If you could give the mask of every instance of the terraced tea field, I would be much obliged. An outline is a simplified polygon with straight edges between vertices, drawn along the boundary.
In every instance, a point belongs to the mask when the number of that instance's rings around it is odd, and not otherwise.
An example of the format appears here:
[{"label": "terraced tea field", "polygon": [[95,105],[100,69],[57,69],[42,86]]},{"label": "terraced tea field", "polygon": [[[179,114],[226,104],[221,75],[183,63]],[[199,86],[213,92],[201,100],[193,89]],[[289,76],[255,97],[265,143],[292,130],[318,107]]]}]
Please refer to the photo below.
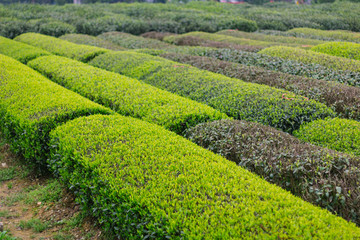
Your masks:
[{"label": "terraced tea field", "polygon": [[[256,7],[249,5],[249,12],[242,17],[227,5],[191,2],[187,4],[103,4],[75,6],[23,5],[0,5],[0,12],[7,14],[0,18],[0,81],[0,133],[12,153],[23,160],[19,173],[32,168],[36,177],[52,179],[46,182],[57,189],[51,197],[42,198],[46,204],[64,199],[63,193],[73,195],[71,206],[76,206],[84,217],[98,228],[91,236],[79,230],[67,239],[360,239],[360,46],[358,28],[333,5],[333,16],[343,20],[344,27],[327,27],[318,21],[313,27],[304,17],[301,28],[266,28],[258,10],[268,11],[270,7]],[[10,191],[16,174],[5,164],[0,170],[0,183]],[[62,214],[55,222],[47,221],[48,229],[66,226],[68,233],[71,220]],[[6,226],[0,239],[31,239]],[[44,32],[46,23],[39,19],[49,15],[47,20],[62,26],[65,31]],[[33,235],[41,239],[65,239],[64,235],[51,235],[45,226],[43,235]],[[21,31],[10,31],[10,24],[16,21],[25,23]],[[164,30],[165,23],[175,25],[180,16],[189,21]],[[284,3],[277,7],[278,11],[284,8],[294,9],[292,5]],[[360,6],[355,3],[345,3],[343,8]],[[96,17],[90,17],[96,6],[100,9]],[[22,222],[20,230],[33,227]],[[303,14],[311,7],[305,6],[298,11]],[[46,209],[55,209],[43,207],[41,213],[46,215]],[[325,10],[317,5],[313,5],[320,12]],[[81,9],[84,14],[74,19]],[[233,6],[243,12],[243,6]],[[29,13],[27,19],[19,13]],[[46,184],[42,192],[50,191]],[[0,217],[10,220],[9,214]]]}]

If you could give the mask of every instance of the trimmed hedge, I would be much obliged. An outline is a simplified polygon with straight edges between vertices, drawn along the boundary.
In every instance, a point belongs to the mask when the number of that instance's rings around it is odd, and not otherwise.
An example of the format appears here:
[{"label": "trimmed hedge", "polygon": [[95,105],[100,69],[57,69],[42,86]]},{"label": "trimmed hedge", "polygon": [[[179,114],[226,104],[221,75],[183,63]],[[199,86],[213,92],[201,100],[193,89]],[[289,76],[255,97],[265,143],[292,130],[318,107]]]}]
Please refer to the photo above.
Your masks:
[{"label": "trimmed hedge", "polygon": [[352,32],[343,30],[332,30],[330,31],[317,29],[305,28],[295,28],[290,30],[286,32],[292,34],[297,37],[316,38],[324,38],[324,40],[338,40],[354,42],[360,43],[360,33],[356,32]]},{"label": "trimmed hedge", "polygon": [[225,35],[240,38],[242,38],[254,40],[271,42],[280,43],[284,43],[284,44],[289,46],[288,44],[295,46],[299,46],[306,47],[302,45],[313,45],[313,46],[325,43],[324,41],[311,39],[298,38],[281,36],[275,36],[258,33],[250,33],[241,31],[233,30],[225,30],[215,33],[218,34]]},{"label": "trimmed hedge", "polygon": [[166,52],[162,50],[157,50],[145,49],[137,50],[137,52],[141,52],[157,56],[168,52],[193,55],[198,56],[204,56],[226,61],[238,63],[245,65],[262,67],[266,69],[296,75],[317,79],[329,81],[334,81],[347,84],[353,86],[360,86],[360,72],[356,72],[336,70],[317,64],[306,64],[299,62],[276,57],[272,57],[267,55],[242,51],[227,49],[218,49],[202,47],[179,47],[170,49],[166,49]]},{"label": "trimmed hedge", "polygon": [[241,166],[261,176],[266,180],[277,185],[311,203],[326,209],[348,220],[360,225],[360,187],[359,183],[360,175],[360,159],[324,148],[317,147],[307,143],[302,143],[299,139],[270,127],[255,123],[235,120],[221,120],[197,125],[197,126],[187,131],[187,138],[200,146],[219,154]]},{"label": "trimmed hedge", "polygon": [[172,44],[178,45],[181,46],[200,46],[214,48],[225,48],[251,52],[257,52],[264,48],[265,47],[259,46],[242,45],[231,43],[222,42],[207,40],[205,40],[201,38],[193,36],[180,36],[182,37],[177,37],[173,39]]},{"label": "trimmed hedge", "polygon": [[84,34],[67,34],[60,37],[60,39],[61,39],[78,44],[81,44],[93,46],[103,48],[117,51],[126,50],[126,48],[124,48],[113,43],[109,41],[104,40],[100,38]]},{"label": "trimmed hedge", "polygon": [[313,51],[327,54],[335,56],[348,58],[358,60],[360,60],[360,44],[355,43],[343,42],[330,42],[332,43],[327,43],[316,46],[310,49]]},{"label": "trimmed hedge", "polygon": [[122,47],[130,49],[145,48],[150,48],[161,49],[174,47],[170,45],[161,41],[155,39],[151,39],[142,37],[120,32],[108,32],[100,35],[97,37],[108,41],[109,41]]},{"label": "trimmed hedge", "polygon": [[29,61],[40,56],[48,55],[52,54],[46,51],[29,45],[18,42],[2,37],[0,37],[0,53],[11,57],[21,62],[26,64]]},{"label": "trimmed hedge", "polygon": [[25,33],[15,38],[15,40],[21,42],[35,46],[39,47],[52,53],[58,55],[76,59],[77,60],[86,62],[98,55],[109,51],[109,50],[101,48],[90,46],[84,45],[80,45],[73,43],[60,39],[53,37],[35,33]]},{"label": "trimmed hedge", "polygon": [[304,96],[323,103],[332,108],[340,116],[360,120],[360,88],[337,83],[297,76],[269,70],[260,67],[243,65],[219,60],[207,57],[184,55],[180,54],[168,53],[166,54],[161,54],[160,56],[174,61],[189,64],[195,67],[224,75],[230,77],[240,79],[249,82],[268,85],[269,86],[287,90],[296,94]]},{"label": "trimmed hedge", "polygon": [[172,35],[173,35],[173,33],[167,32],[162,32],[150,31],[152,32],[147,32],[140,35],[141,37],[154,39],[162,41],[164,37],[166,37]]},{"label": "trimmed hedge", "polygon": [[[305,122],[334,115],[333,111],[322,104],[305,98],[301,96],[296,96],[288,91],[280,90],[266,86],[244,82],[226,77],[222,75],[200,70],[187,65],[181,64],[161,58],[139,53],[122,51],[121,53],[111,52],[101,55],[93,59],[88,64],[101,68],[141,80],[149,84],[160,88],[208,105],[226,114],[231,117],[253,121],[276,127],[288,132],[292,132]],[[292,99],[287,99],[283,96],[291,96]]]},{"label": "trimmed hedge", "polygon": [[112,109],[122,115],[135,117],[150,122],[155,123],[181,135],[185,129],[196,125],[202,122],[227,118],[227,116],[207,106],[159,89],[134,79],[93,67],[83,63],[63,57],[55,56],[48,56],[38,58],[28,63],[29,66],[45,75],[57,83],[80,94],[89,99]]},{"label": "trimmed hedge", "polygon": [[69,120],[82,116],[99,113],[106,114],[112,113],[112,111],[59,86],[28,67],[7,56],[0,55],[0,130],[4,136],[9,142],[15,152],[21,154],[29,161],[40,166],[45,166],[46,154],[48,150],[48,133],[57,126]]},{"label": "trimmed hedge", "polygon": [[59,127],[51,133],[52,156],[50,163],[53,170],[58,173],[62,180],[74,189],[78,199],[86,211],[97,217],[107,231],[112,231],[117,239],[192,239],[215,238],[223,239],[276,238],[300,239],[305,238],[335,239],[340,236],[345,239],[360,237],[360,230],[353,224],[346,221],[295,197],[278,187],[268,183],[259,177],[214,154],[163,128],[139,120],[121,116],[91,116],[77,119]]},{"label": "trimmed hedge", "polygon": [[30,31],[28,32],[34,32],[52,36],[57,37],[59,37],[65,34],[69,34],[74,33],[76,32],[76,28],[73,26],[69,24],[49,18],[50,19],[37,19],[31,20],[27,22],[30,27]]},{"label": "trimmed hedge", "polygon": [[305,50],[297,48],[286,47],[280,46],[275,46],[277,47],[272,47],[261,50],[258,54],[266,54],[270,56],[283,58],[291,60],[298,61],[308,64],[314,63],[319,64],[332,69],[339,70],[347,71],[360,72],[360,61],[339,57],[337,57],[326,54],[310,51]]},{"label": "trimmed hedge", "polygon": [[202,32],[192,32],[188,33],[179,35],[174,35],[168,36],[163,39],[165,42],[172,43],[176,42],[178,38],[186,37],[190,36],[200,38],[206,40],[221,42],[236,44],[243,45],[255,46],[264,47],[268,47],[274,45],[278,45],[277,43],[273,43],[269,42],[261,41],[247,39],[239,38],[228,36],[217,34]]},{"label": "trimmed hedge", "polygon": [[330,148],[335,150],[360,156],[360,123],[357,121],[345,119],[335,118],[333,119],[328,119],[315,121],[305,125],[301,127],[298,131],[294,132],[295,136],[308,142],[321,146]]}]

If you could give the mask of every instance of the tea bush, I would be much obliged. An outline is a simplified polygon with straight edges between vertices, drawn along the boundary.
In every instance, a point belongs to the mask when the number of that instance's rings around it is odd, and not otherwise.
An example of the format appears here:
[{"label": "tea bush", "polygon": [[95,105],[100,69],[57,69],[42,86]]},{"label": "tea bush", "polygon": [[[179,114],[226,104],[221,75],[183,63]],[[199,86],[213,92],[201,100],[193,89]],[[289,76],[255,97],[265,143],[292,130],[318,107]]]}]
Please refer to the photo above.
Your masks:
[{"label": "tea bush", "polygon": [[60,39],[61,39],[78,44],[81,44],[93,46],[108,49],[118,51],[124,50],[127,48],[124,48],[118,45],[106,40],[104,40],[100,38],[84,34],[67,34],[60,37]]},{"label": "tea bush", "polygon": [[[181,64],[161,58],[139,53],[122,51],[121,53],[111,52],[101,55],[93,59],[88,64],[101,68],[141,80],[149,84],[154,86],[208,105],[224,113],[233,118],[259,122],[268,125],[276,127],[288,132],[291,132],[299,127],[302,123],[334,115],[333,111],[322,104],[291,93],[287,91],[281,90],[258,84],[248,83],[230,78],[217,74],[195,68],[188,65]],[[293,99],[285,99],[285,95]]]},{"label": "tea bush", "polygon": [[122,115],[135,117],[150,122],[155,123],[179,134],[182,134],[184,130],[199,123],[218,119],[227,118],[227,116],[207,106],[159,89],[134,79],[93,67],[83,63],[63,57],[55,56],[48,56],[38,58],[28,63],[29,66],[47,76],[55,82],[86,97],[93,101],[108,107]]},{"label": "tea bush", "polygon": [[298,46],[300,47],[304,45],[310,45],[314,46],[325,43],[324,41],[312,39],[299,38],[291,37],[279,36],[275,36],[258,33],[250,33],[241,31],[233,30],[224,30],[216,33],[217,34],[225,35],[240,38],[249,39],[254,40],[271,42],[278,43],[284,43],[281,45],[294,46]]},{"label": "tea bush", "polygon": [[311,143],[321,146],[330,148],[335,150],[360,156],[360,123],[357,121],[346,119],[335,118],[333,119],[325,119],[321,121],[315,121],[309,124],[306,124],[293,134],[297,137]]},{"label": "tea bush", "polygon": [[196,239],[200,238],[209,239],[215,238],[234,239],[259,238],[306,238],[335,239],[340,235],[347,240],[360,236],[360,231],[355,225],[346,221],[295,197],[278,187],[268,183],[259,177],[212,153],[161,127],[138,120],[117,115],[118,116],[94,116],[79,118],[59,127],[51,133],[52,156],[50,163],[52,168],[75,192],[84,210],[96,216],[106,231],[113,232],[117,239],[141,239],[145,238],[162,239]]},{"label": "tea bush", "polygon": [[0,54],[0,131],[9,142],[15,152],[23,155],[29,162],[42,167],[46,166],[47,153],[48,149],[48,133],[57,126],[69,120],[82,116],[99,113],[106,114],[113,113],[108,109],[94,103],[89,100],[50,81],[35,71],[13,59]]},{"label": "tea bush", "polygon": [[40,56],[48,55],[52,54],[48,52],[39,48],[33,47],[33,46],[18,42],[2,37],[0,37],[0,53],[11,57],[21,62],[26,64],[29,61]]},{"label": "tea bush", "polygon": [[335,56],[348,58],[358,60],[360,60],[360,44],[355,43],[337,42],[333,42],[331,43],[327,43],[316,46],[310,49],[313,51],[327,54]]},{"label": "tea bush", "polygon": [[34,33],[25,33],[15,38],[15,40],[21,42],[41,48],[50,52],[57,55],[64,56],[78,60],[83,61],[88,61],[98,55],[106,52],[110,50],[91,46],[75,44],[61,39],[40,34]]},{"label": "tea bush", "polygon": [[166,37],[163,39],[165,42],[172,43],[176,42],[178,38],[186,37],[190,36],[200,38],[200,39],[213,41],[229,43],[243,45],[255,46],[266,47],[274,45],[277,45],[277,43],[273,43],[262,41],[252,40],[243,38],[239,38],[228,36],[203,32],[191,32],[186,34],[178,35],[173,35]]},{"label": "tea bush", "polygon": [[359,180],[360,174],[360,159],[355,157],[305,143],[294,137],[273,128],[250,122],[234,120],[222,120],[200,124],[187,131],[187,138],[200,146],[219,154],[241,166],[261,176],[266,180],[283,188],[309,202],[326,209],[350,221],[360,224],[360,202],[358,201],[360,194]]},{"label": "tea bush", "polygon": [[258,52],[261,54],[266,54],[270,56],[283,58],[296,61],[302,62],[306,64],[311,64],[313,63],[323,65],[323,66],[337,70],[360,72],[360,61],[339,57],[332,56],[330,55],[297,48],[285,47],[279,46],[275,46],[277,47],[272,47],[264,49]]},{"label": "tea bush", "polygon": [[255,66],[248,66],[240,64],[218,60],[212,58],[179,54],[171,53],[161,54],[160,56],[174,61],[189,64],[195,67],[224,75],[230,77],[240,79],[249,82],[268,85],[269,86],[287,90],[296,94],[304,96],[323,103],[332,108],[340,116],[353,119],[360,120],[360,88],[337,83],[314,79],[268,70],[264,68]]},{"label": "tea bush", "polygon": [[108,32],[98,36],[98,38],[106,40],[125,48],[131,49],[142,48],[151,48],[160,49],[172,47],[172,46],[159,40],[146,38],[138,36],[135,36],[127,33],[117,32]]}]

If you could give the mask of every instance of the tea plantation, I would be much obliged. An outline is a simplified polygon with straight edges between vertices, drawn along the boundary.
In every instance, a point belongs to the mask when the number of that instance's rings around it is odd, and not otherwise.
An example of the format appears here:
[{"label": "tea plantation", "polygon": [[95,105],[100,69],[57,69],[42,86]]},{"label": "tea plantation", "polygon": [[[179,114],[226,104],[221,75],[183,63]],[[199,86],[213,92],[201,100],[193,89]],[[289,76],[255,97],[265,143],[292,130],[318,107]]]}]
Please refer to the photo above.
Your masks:
[{"label": "tea plantation", "polygon": [[[360,20],[359,15],[360,3],[344,1],[309,5],[273,2],[262,5],[202,2],[154,4],[144,3],[103,3],[74,5],[34,4],[21,3],[0,5],[0,134],[10,146],[11,151],[22,157],[40,176],[50,174],[75,196],[83,212],[92,217],[109,239],[360,239]],[[4,232],[0,239],[13,239]]]}]

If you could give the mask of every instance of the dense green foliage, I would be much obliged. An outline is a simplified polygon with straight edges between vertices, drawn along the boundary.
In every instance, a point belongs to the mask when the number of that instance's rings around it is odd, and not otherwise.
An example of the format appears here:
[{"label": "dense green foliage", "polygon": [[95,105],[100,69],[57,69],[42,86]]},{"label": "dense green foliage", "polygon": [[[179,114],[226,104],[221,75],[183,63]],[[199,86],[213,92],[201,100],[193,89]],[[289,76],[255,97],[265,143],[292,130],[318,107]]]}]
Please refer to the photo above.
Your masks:
[{"label": "dense green foliage", "polygon": [[281,45],[293,46],[314,45],[312,46],[318,45],[324,43],[324,41],[311,39],[299,38],[290,37],[282,36],[277,36],[269,35],[258,33],[250,33],[241,31],[231,30],[225,30],[215,33],[218,34],[241,38],[254,40],[271,42],[279,43],[283,43]]},{"label": "dense green foliage", "polygon": [[30,45],[24,44],[19,42],[15,42],[12,40],[2,37],[0,37],[0,53],[11,57],[23,63],[26,63],[31,60],[37,57],[47,55],[52,54],[48,52],[39,48],[34,47]]},{"label": "dense green foliage", "polygon": [[81,44],[93,46],[103,48],[118,51],[127,49],[122,47],[121,47],[118,45],[106,40],[104,40],[100,38],[84,34],[67,34],[60,37],[60,39],[61,39],[78,44]]},{"label": "dense green foliage", "polygon": [[60,178],[75,190],[79,201],[86,211],[90,212],[98,218],[107,231],[113,231],[117,239],[214,239],[286,238],[295,239],[317,238],[322,239],[335,239],[339,237],[350,239],[360,236],[360,230],[350,223],[295,197],[278,187],[268,183],[259,177],[212,153],[158,126],[134,119],[117,115],[118,116],[94,116],[79,118],[59,127],[51,133],[52,158],[50,165]]},{"label": "dense green foliage", "polygon": [[151,39],[142,37],[120,32],[108,32],[102,34],[98,36],[98,38],[106,40],[125,48],[132,49],[143,48],[147,48],[162,49],[172,47],[171,45],[155,39]]},{"label": "dense green foliage", "polygon": [[[298,6],[294,4],[282,2],[271,3],[260,6],[245,4],[225,4],[213,2],[192,1],[185,5],[186,8],[200,10],[220,14],[225,14],[233,16],[238,16],[256,21],[259,29],[268,29],[285,31],[290,29],[304,27],[330,30],[335,29],[341,29],[355,31],[360,31],[360,23],[358,20],[358,14],[359,4],[343,1],[337,1],[333,3],[305,5]],[[228,29],[236,29],[238,28],[228,27]]]},{"label": "dense green foliage", "polygon": [[98,113],[109,114],[111,111],[80,96],[70,91],[63,88],[47,79],[35,71],[11,58],[0,54],[0,131],[9,142],[15,152],[23,155],[27,160],[40,166],[44,166],[47,158],[46,154],[48,150],[48,133],[57,126],[69,120],[82,116]]},{"label": "dense green foliage", "polygon": [[339,40],[360,43],[360,33],[341,30],[337,30],[327,31],[318,29],[304,28],[295,28],[288,31],[286,32],[293,35],[294,36],[298,37],[302,37],[329,40]]},{"label": "dense green foliage", "polygon": [[190,32],[185,34],[179,35],[174,35],[168,36],[163,39],[166,42],[172,43],[176,42],[179,38],[190,36],[212,41],[222,42],[235,44],[244,45],[268,47],[269,46],[278,45],[278,43],[274,43],[254,40],[242,38],[237,38],[235,37],[218,34],[209,33],[203,32]]},{"label": "dense green foliage", "polygon": [[[236,50],[252,52],[257,52],[266,47],[259,46],[247,45],[243,45],[232,43],[223,42],[208,40],[203,39],[199,37],[191,36],[187,36],[181,35],[171,39],[171,43],[176,45],[183,46],[199,46],[213,48],[226,48]],[[164,36],[164,38],[166,37],[168,36]]]},{"label": "dense green foliage", "polygon": [[249,66],[256,66],[275,71],[317,79],[329,81],[334,81],[347,84],[353,86],[360,86],[360,72],[356,72],[337,70],[331,69],[318,64],[307,64],[300,62],[277,57],[272,57],[267,55],[229,49],[218,49],[202,47],[185,47],[184,46],[170,49],[166,49],[166,52],[161,50],[155,50],[147,49],[139,50],[137,51],[153,55],[159,55],[168,52],[200,56],[204,56],[227,61],[238,63]]},{"label": "dense green foliage", "polygon": [[48,19],[36,19],[28,21],[27,23],[29,27],[28,32],[35,32],[47,35],[49,35],[57,37],[61,36],[65,34],[70,34],[76,32],[76,31],[75,27],[69,24],[50,18]]},{"label": "dense green foliage", "polygon": [[331,43],[327,43],[316,46],[310,49],[313,51],[327,54],[335,56],[343,57],[358,60],[360,60],[360,44],[347,42],[329,42]]},{"label": "dense green foliage", "polygon": [[193,66],[202,69],[225,75],[229,77],[240,79],[249,82],[268,85],[274,87],[287,90],[296,94],[304,96],[317,101],[321,102],[334,109],[336,113],[343,117],[360,120],[360,88],[337,83],[314,79],[268,70],[262,67],[250,66],[219,60],[207,57],[195,56],[169,53],[167,54],[161,54],[160,56],[174,61],[192,65]]},{"label": "dense green foliage", "polygon": [[347,71],[360,72],[360,61],[339,57],[333,56],[326,54],[315,52],[309,50],[305,50],[297,48],[286,47],[280,46],[275,46],[277,47],[272,47],[264,49],[259,52],[261,54],[265,54],[270,56],[283,58],[296,61],[302,62],[306,64],[310,64],[314,63],[319,64],[332,69],[339,70]]},{"label": "dense green foliage", "polygon": [[83,63],[63,57],[53,56],[40,57],[28,63],[29,66],[47,76],[55,82],[115,111],[122,115],[135,117],[150,122],[155,123],[179,134],[182,134],[184,130],[199,123],[218,119],[227,118],[227,116],[207,106],[159,89],[134,79],[93,67]]},{"label": "dense green foliage", "polygon": [[315,121],[308,124],[303,125],[299,130],[295,132],[295,136],[308,142],[321,146],[330,148],[335,150],[353,154],[360,156],[360,123],[357,121],[345,119],[335,118],[333,119],[328,119]]},{"label": "dense green foliage", "polygon": [[[332,111],[324,105],[319,103],[291,93],[287,91],[275,89],[267,86],[244,82],[240,80],[236,80],[225,76],[194,68],[188,65],[181,64],[161,58],[139,53],[122,51],[124,52],[110,52],[99,56],[90,61],[89,64],[141,80],[149,84],[160,88],[208,105],[226,114],[231,117],[253,121],[276,127],[288,132],[291,132],[299,127],[302,123],[333,115]],[[285,99],[284,95],[293,98],[291,99]]]},{"label": "dense green foliage", "polygon": [[25,33],[15,38],[16,41],[18,41],[41,48],[50,52],[57,55],[64,56],[85,62],[90,60],[96,56],[100,54],[104,53],[108,51],[107,49],[90,46],[84,45],[80,45],[73,43],[60,39],[53,37],[48,36],[35,33]]},{"label": "dense green foliage", "polygon": [[309,202],[322,207],[350,221],[360,224],[360,188],[359,184],[360,172],[360,159],[330,150],[325,148],[317,147],[307,143],[302,143],[299,139],[272,128],[255,123],[235,120],[223,120],[200,124],[187,132],[187,138],[203,147],[221,155],[243,167],[263,177],[268,181],[276,184]]},{"label": "dense green foliage", "polygon": [[240,16],[234,16],[226,14],[218,14],[207,12],[208,11],[186,9],[182,4],[141,4],[137,3],[133,4],[119,3],[115,4],[67,5],[63,6],[47,5],[16,4],[1,6],[0,11],[0,35],[11,38],[13,38],[25,32],[33,32],[44,33],[55,36],[67,33],[79,33],[93,35],[98,35],[105,32],[116,31],[125,32],[138,35],[147,32],[152,31],[182,33],[193,31],[199,31],[214,32],[229,28],[239,29],[243,31],[253,31],[257,30],[257,26],[255,22],[251,20],[245,19]]}]

